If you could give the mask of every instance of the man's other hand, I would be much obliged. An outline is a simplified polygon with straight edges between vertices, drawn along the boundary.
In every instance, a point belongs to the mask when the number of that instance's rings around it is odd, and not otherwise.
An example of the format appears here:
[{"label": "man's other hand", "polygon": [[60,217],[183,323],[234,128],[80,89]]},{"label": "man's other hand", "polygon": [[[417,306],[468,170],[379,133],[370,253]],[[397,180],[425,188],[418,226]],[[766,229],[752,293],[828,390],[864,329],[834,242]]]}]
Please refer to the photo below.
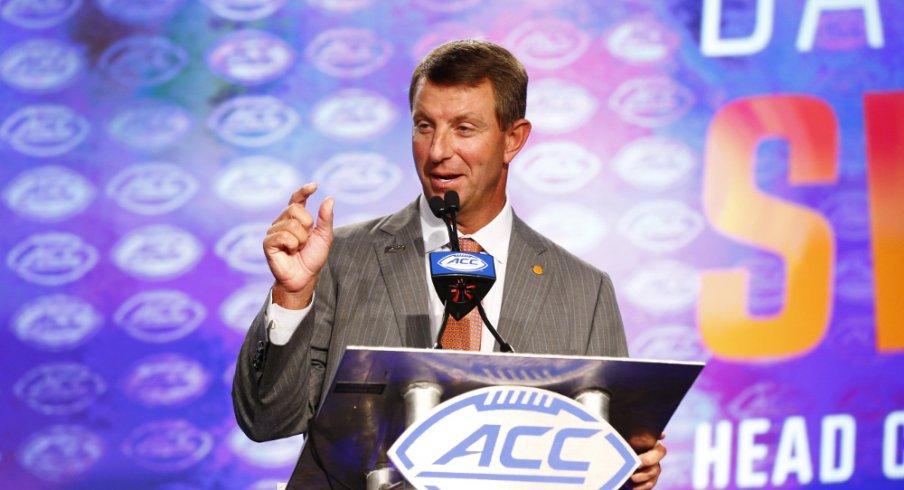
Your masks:
[{"label": "man's other hand", "polygon": [[[661,461],[665,456],[667,452],[666,446],[660,441],[665,438],[664,432],[651,448],[638,455],[641,462],[640,466],[630,478],[627,487],[636,490],[648,490],[654,487],[661,473]],[[649,443],[644,446],[649,447]]]},{"label": "man's other hand", "polygon": [[297,190],[291,197],[288,205],[271,225],[263,242],[263,247],[267,262],[275,281],[272,291],[272,301],[283,307],[291,309],[301,309],[310,304],[319,273],[326,262],[333,237],[333,210],[334,202],[331,197],[326,198],[320,206],[316,222],[306,207],[307,200],[317,189],[316,183],[309,183]]}]

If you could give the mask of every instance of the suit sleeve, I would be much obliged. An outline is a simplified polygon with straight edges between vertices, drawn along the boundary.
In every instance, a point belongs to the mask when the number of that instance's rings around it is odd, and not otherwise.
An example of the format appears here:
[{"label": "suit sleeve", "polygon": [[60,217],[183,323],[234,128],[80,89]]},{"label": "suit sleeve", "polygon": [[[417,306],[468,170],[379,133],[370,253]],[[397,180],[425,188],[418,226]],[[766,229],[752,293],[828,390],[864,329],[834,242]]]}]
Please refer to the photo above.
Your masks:
[{"label": "suit sleeve", "polygon": [[233,382],[232,396],[235,415],[239,426],[250,439],[259,442],[292,436],[306,431],[320,404],[321,390],[324,382],[335,304],[335,284],[329,262],[320,273],[313,308],[297,328],[286,345],[278,345],[270,341],[264,306],[253,321],[240,350]]},{"label": "suit sleeve", "polygon": [[586,355],[593,356],[628,357],[627,342],[622,319],[617,302],[613,284],[608,274],[602,271],[598,286],[598,293],[593,313],[592,322]]}]

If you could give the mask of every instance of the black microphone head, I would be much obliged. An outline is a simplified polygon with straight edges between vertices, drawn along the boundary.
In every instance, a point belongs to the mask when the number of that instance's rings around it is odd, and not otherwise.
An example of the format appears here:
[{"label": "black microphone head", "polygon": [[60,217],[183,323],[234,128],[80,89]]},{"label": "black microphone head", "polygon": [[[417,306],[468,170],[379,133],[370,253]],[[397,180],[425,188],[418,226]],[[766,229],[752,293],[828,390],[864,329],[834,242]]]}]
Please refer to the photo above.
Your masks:
[{"label": "black microphone head", "polygon": [[460,208],[460,202],[459,197],[456,191],[450,190],[445,193],[445,205],[448,210],[453,212],[457,212]]},{"label": "black microphone head", "polygon": [[446,211],[446,204],[442,197],[434,196],[429,199],[428,204],[430,208],[434,215],[438,218],[444,218]]}]

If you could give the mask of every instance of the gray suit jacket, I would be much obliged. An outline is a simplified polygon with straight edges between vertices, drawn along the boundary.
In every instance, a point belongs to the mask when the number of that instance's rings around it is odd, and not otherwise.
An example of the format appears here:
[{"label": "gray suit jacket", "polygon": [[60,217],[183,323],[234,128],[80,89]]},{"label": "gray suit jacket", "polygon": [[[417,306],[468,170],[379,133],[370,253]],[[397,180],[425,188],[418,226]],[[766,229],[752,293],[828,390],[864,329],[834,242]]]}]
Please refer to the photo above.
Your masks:
[{"label": "gray suit jacket", "polygon": [[[416,201],[400,211],[380,219],[337,229],[327,265],[321,272],[317,287],[314,307],[284,347],[269,343],[263,308],[253,322],[239,354],[233,387],[233,403],[238,424],[251,439],[261,441],[305,433],[334,375],[347,345],[361,345],[429,348],[433,343],[427,310],[431,285],[426,284],[424,249]],[[600,356],[627,356],[626,339],[611,280],[608,275],[585,263],[530,228],[515,215],[510,244],[498,331],[518,352]],[[534,274],[534,265],[542,266],[543,274]]]}]

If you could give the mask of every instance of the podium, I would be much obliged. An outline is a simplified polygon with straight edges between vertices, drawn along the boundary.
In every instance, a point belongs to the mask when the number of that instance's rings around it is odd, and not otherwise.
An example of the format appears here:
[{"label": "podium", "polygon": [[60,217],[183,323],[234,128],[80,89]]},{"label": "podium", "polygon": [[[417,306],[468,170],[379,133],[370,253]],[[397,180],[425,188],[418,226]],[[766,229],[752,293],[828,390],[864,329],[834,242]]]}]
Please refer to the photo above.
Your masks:
[{"label": "podium", "polygon": [[400,475],[393,467],[388,455],[390,448],[408,426],[430,414],[438,403],[485,387],[510,386],[537,388],[575,399],[590,411],[609,423],[632,446],[643,449],[653,446],[681,401],[703,368],[704,363],[643,360],[623,358],[586,357],[394,348],[353,347],[346,350],[328,392],[312,425],[292,481],[302,481],[306,489],[354,488],[373,489],[403,488]]}]

